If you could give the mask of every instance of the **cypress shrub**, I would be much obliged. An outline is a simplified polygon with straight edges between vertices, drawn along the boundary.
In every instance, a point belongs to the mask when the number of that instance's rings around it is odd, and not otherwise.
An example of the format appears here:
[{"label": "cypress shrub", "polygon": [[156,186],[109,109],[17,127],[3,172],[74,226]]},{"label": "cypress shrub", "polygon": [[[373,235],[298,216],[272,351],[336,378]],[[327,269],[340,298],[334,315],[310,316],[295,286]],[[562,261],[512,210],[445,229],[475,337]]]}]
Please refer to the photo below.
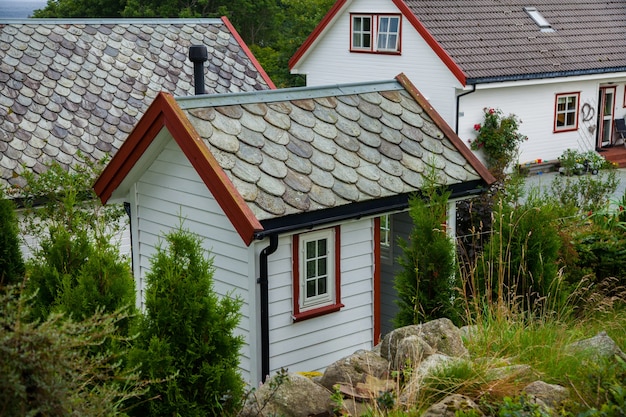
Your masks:
[{"label": "cypress shrub", "polygon": [[2,189],[0,189],[0,286],[16,284],[21,283],[24,277],[24,263],[20,249],[19,238],[19,230],[13,202],[7,199]]},{"label": "cypress shrub", "polygon": [[139,332],[131,362],[138,364],[146,377],[165,381],[152,387],[145,398],[159,398],[139,404],[133,412],[138,416],[168,416],[179,415],[187,417],[219,415],[233,411],[239,405],[243,392],[243,381],[238,371],[239,351],[244,339],[233,334],[240,320],[241,300],[228,296],[220,297],[213,291],[213,273],[212,258],[207,257],[198,237],[181,227],[164,236],[168,247],[159,244],[151,263],[151,271],[146,275],[145,314],[139,325]]}]

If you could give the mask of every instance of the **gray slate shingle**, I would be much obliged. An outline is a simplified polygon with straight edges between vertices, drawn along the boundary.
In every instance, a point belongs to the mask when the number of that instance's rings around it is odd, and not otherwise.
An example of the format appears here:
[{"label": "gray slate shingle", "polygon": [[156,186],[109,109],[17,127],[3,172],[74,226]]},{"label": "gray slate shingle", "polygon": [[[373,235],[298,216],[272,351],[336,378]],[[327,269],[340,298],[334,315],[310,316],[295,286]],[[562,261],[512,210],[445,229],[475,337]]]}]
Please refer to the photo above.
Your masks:
[{"label": "gray slate shingle", "polygon": [[371,84],[272,91],[253,95],[234,95],[218,97],[220,104],[203,97],[178,99],[179,105],[255,215],[261,221],[289,215],[331,208],[420,190],[430,167],[436,167],[441,184],[453,185],[482,179],[473,166],[460,154],[458,149],[402,86],[394,81]]},{"label": "gray slate shingle", "polygon": [[[626,3],[622,0],[571,0],[566,2],[551,0],[454,0],[405,0],[406,4],[451,57],[463,70],[469,79],[518,78],[541,75],[610,71],[626,69]],[[555,32],[542,32],[523,9],[529,6],[536,7],[552,26]]]},{"label": "gray slate shingle", "polygon": [[268,84],[228,28],[221,19],[166,20],[87,20],[0,20],[0,186],[23,185],[22,167],[40,174],[53,160],[66,167],[80,162],[78,152],[95,160],[115,153],[158,92],[165,91],[178,96],[193,95],[193,65],[188,59],[188,47],[193,44],[202,44],[208,47],[209,60],[205,65],[206,93],[225,93],[269,89]]}]

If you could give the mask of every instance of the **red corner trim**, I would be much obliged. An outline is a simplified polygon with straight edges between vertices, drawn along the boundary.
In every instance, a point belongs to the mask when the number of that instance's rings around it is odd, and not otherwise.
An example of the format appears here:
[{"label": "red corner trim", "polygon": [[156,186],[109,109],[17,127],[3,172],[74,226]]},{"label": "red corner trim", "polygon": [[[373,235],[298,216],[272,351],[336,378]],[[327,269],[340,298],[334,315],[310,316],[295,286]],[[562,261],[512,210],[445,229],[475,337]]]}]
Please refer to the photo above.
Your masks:
[{"label": "red corner trim", "polygon": [[346,4],[347,0],[337,0],[331,9],[327,13],[316,27],[288,62],[288,68],[291,70],[307,51],[325,29],[341,8]]},{"label": "red corner trim", "polygon": [[466,82],[467,76],[444,49],[435,39],[428,30],[421,22],[411,9],[407,6],[403,0],[392,0],[401,12],[413,26],[453,74],[464,87],[466,86]]},{"label": "red corner trim", "polygon": [[431,118],[437,126],[452,143],[456,148],[468,161],[486,183],[490,185],[496,180],[485,166],[465,144],[432,106],[430,103],[411,82],[404,73],[399,73],[395,78],[418,103]]},{"label": "red corner trim", "polygon": [[381,263],[380,240],[380,217],[376,217],[374,220],[374,265],[373,290],[373,301],[374,299],[373,312],[374,317],[373,324],[374,327],[373,336],[374,345],[376,345],[380,342],[381,334]]},{"label": "red corner trim", "polygon": [[276,89],[275,85],[258,61],[240,35],[226,16],[222,16],[221,19],[226,26],[239,44],[242,48],[244,52],[249,58],[253,64],[267,83],[271,89]]},{"label": "red corner trim", "polygon": [[202,139],[197,133],[176,102],[170,94],[161,92],[157,96],[124,143],[96,181],[93,188],[104,205],[112,194],[127,176],[160,131],[165,127],[170,133],[221,207],[245,243],[249,245],[254,238],[254,233],[263,230],[262,226],[226,174],[221,168]]}]

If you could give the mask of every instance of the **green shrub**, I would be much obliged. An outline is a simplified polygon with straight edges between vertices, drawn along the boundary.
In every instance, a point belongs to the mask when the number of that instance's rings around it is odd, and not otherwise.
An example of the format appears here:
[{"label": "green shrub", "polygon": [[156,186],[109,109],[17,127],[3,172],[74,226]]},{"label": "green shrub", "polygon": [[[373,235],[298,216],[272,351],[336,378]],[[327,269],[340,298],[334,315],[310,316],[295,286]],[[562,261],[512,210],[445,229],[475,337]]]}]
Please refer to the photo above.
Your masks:
[{"label": "green shrub", "polygon": [[139,365],[144,375],[152,378],[164,378],[177,375],[165,383],[152,387],[146,397],[159,399],[138,405],[136,412],[137,416],[183,416],[187,417],[217,415],[234,410],[242,398],[243,382],[238,372],[239,352],[243,339],[232,334],[239,322],[241,301],[227,296],[221,298],[212,290],[213,274],[212,259],[206,257],[199,238],[180,227],[166,235],[167,248],[160,244],[151,262],[151,270],[146,276],[145,315],[139,326],[139,333],[131,361]]},{"label": "green shrub", "polygon": [[615,192],[618,182],[614,168],[601,171],[598,175],[585,175],[573,177],[561,175],[555,177],[552,182],[551,187],[550,194],[555,197],[562,206],[570,208],[581,213],[585,213],[605,210],[609,203],[611,195]]},{"label": "green shrub", "polygon": [[90,188],[102,165],[88,164],[71,172],[54,163],[43,173],[38,176],[28,172],[24,175],[28,184],[22,191],[29,207],[25,214],[26,230],[34,236],[39,245],[32,248],[33,256],[27,263],[28,279],[26,288],[34,297],[33,311],[36,318],[43,319],[52,312],[62,312],[78,319],[87,318],[100,308],[109,313],[120,308],[135,305],[135,289],[128,259],[122,257],[116,244],[117,233],[123,225],[123,210],[119,207],[103,207]]},{"label": "green shrub", "polygon": [[457,322],[459,316],[454,309],[454,301],[457,285],[454,241],[449,236],[446,229],[447,215],[447,207],[449,192],[433,186],[426,186],[424,190],[426,199],[413,195],[409,201],[409,213],[414,225],[409,235],[409,240],[400,239],[399,244],[403,252],[397,261],[402,268],[395,276],[395,287],[398,293],[398,301],[399,311],[394,322],[397,328],[438,318],[445,317]]},{"label": "green shrub", "polygon": [[[126,352],[118,349],[115,353],[105,347],[116,339],[117,323],[128,318],[124,313],[98,313],[81,321],[74,321],[59,314],[52,314],[42,321],[30,322],[31,299],[12,289],[0,292],[0,416],[45,416],[52,417],[83,416],[87,417],[106,416],[125,416],[124,403],[129,399],[139,397],[145,390],[146,382],[138,379],[136,374],[123,368],[120,361]],[[96,348],[99,354],[92,354]]]},{"label": "green shrub", "polygon": [[5,285],[17,284],[23,281],[25,267],[20,248],[19,239],[19,230],[15,210],[15,206],[10,200],[6,199],[3,190],[0,188],[0,288]]}]

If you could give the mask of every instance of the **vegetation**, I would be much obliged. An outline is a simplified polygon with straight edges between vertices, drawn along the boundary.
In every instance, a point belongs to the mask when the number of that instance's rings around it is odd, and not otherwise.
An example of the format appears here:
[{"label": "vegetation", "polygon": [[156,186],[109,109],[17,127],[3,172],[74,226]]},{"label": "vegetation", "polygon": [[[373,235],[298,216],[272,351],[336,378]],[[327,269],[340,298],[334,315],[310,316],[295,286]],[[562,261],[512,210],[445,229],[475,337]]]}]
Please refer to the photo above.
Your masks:
[{"label": "vegetation", "polygon": [[239,354],[243,339],[233,334],[239,322],[241,300],[229,296],[219,297],[212,288],[213,274],[212,260],[207,257],[198,237],[181,227],[164,236],[168,246],[159,245],[151,262],[150,272],[146,275],[145,314],[139,325],[137,338],[130,362],[138,365],[143,374],[151,379],[167,379],[164,383],[152,385],[144,399],[157,399],[140,403],[132,412],[138,416],[166,416],[179,415],[188,417],[226,414],[233,411],[239,404],[243,394],[243,382],[238,372]]},{"label": "vegetation", "polygon": [[6,198],[2,189],[0,189],[0,288],[6,285],[17,284],[23,280],[24,274],[24,263],[20,247],[18,225],[13,202]]},{"label": "vegetation", "polygon": [[36,319],[46,319],[51,312],[66,314],[77,319],[87,318],[100,309],[110,313],[122,308],[132,308],[135,304],[135,289],[128,259],[122,258],[119,251],[119,231],[124,226],[123,209],[118,206],[103,207],[90,188],[103,163],[87,163],[70,171],[54,163],[44,172],[36,176],[31,171],[24,174],[27,184],[21,191],[27,207],[24,224],[25,231],[35,237],[38,245],[32,248],[32,258],[27,261],[27,274],[26,291],[34,296],[32,310]]},{"label": "vegetation", "polygon": [[279,87],[301,86],[305,84],[301,77],[289,74],[288,62],[332,5],[335,0],[221,0],[190,1],[170,0],[100,0],[96,2],[91,0],[48,0],[46,6],[32,14],[36,18],[169,18],[228,17],[275,84]]},{"label": "vegetation", "polygon": [[395,278],[395,285],[398,295],[397,303],[400,308],[395,320],[396,328],[442,317],[456,319],[453,305],[456,293],[455,272],[456,268],[454,242],[447,233],[447,214],[448,200],[450,193],[441,187],[437,187],[431,175],[430,183],[423,190],[423,196],[413,195],[409,201],[409,213],[414,225],[407,241],[400,239],[399,245],[403,252],[397,261],[402,268]]}]

